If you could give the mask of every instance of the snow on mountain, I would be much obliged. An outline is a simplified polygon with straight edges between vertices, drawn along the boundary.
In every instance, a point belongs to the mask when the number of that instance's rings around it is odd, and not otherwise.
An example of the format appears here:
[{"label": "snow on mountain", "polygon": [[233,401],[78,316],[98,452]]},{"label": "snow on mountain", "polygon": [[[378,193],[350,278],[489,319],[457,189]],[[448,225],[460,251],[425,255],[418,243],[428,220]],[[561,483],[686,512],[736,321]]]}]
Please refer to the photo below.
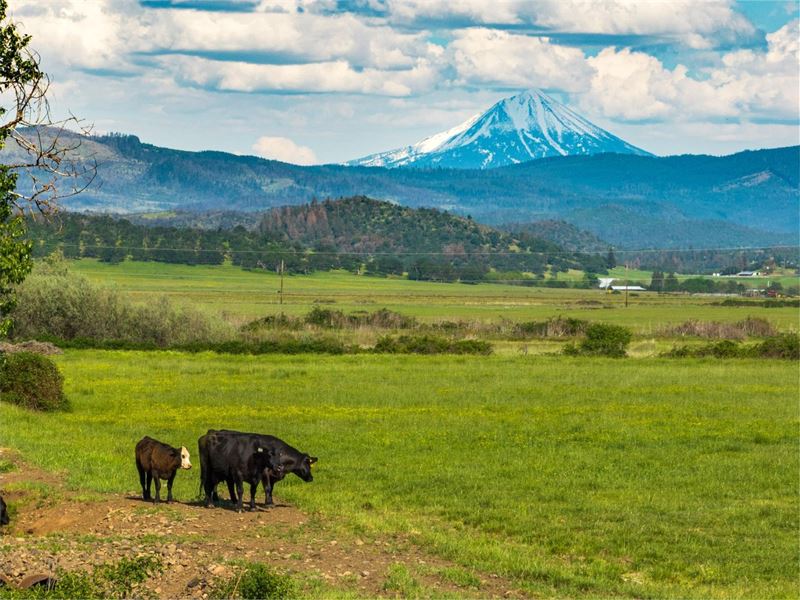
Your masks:
[{"label": "snow on mountain", "polygon": [[500,101],[483,114],[477,114],[456,127],[428,137],[413,145],[375,154],[349,161],[348,165],[395,167],[482,169],[498,167],[554,156],[608,153],[651,155],[593,124],[562,104],[539,90],[531,89]]}]

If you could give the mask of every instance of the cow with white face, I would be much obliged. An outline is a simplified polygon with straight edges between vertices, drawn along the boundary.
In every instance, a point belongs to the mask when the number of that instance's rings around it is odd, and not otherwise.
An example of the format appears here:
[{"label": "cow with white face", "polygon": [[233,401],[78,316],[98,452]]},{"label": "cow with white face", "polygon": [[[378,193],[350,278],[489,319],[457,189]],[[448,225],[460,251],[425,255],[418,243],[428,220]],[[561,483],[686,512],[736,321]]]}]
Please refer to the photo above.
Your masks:
[{"label": "cow with white face", "polygon": [[[155,503],[160,502],[160,495],[161,479],[166,479],[168,491],[167,502],[172,502],[172,486],[178,469],[191,469],[190,455],[186,447],[176,448],[146,436],[136,444],[136,464],[139,475],[144,500],[151,500]],[[151,499],[151,483],[154,478],[156,483],[156,497]]]}]

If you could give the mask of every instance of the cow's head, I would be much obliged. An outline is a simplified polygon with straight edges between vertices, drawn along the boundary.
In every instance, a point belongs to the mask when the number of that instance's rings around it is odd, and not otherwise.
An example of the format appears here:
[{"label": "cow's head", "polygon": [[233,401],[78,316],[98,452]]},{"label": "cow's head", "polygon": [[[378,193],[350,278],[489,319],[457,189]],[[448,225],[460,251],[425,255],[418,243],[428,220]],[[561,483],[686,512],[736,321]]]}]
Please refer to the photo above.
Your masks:
[{"label": "cow's head", "polygon": [[7,507],[1,496],[0,496],[0,525],[5,525],[9,524],[9,517]]},{"label": "cow's head", "polygon": [[311,471],[312,465],[317,462],[318,458],[304,454],[299,466],[293,472],[306,482],[310,482],[314,480]]},{"label": "cow's head", "polygon": [[191,469],[190,457],[189,452],[187,448],[182,446],[180,450],[181,462],[181,468],[186,469]]},{"label": "cow's head", "polygon": [[258,447],[256,453],[263,457],[263,463],[262,461],[265,476],[269,476],[273,478],[282,479],[285,473],[285,468],[283,464],[283,454],[279,451],[277,452],[271,448]]}]

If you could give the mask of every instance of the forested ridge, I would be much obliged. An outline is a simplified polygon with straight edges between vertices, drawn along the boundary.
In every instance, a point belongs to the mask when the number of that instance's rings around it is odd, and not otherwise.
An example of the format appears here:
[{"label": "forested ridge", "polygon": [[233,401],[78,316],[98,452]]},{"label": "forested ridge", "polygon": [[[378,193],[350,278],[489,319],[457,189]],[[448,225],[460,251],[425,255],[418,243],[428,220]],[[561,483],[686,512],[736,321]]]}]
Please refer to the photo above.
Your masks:
[{"label": "forested ridge", "polygon": [[532,273],[542,276],[546,271],[557,272],[573,268],[593,272],[604,272],[605,257],[563,250],[560,246],[525,233],[512,235],[436,209],[413,209],[360,196],[275,209],[265,214],[256,228],[249,229],[239,225],[229,229],[204,229],[193,227],[149,226],[106,215],[63,213],[53,222],[30,221],[29,230],[36,255],[42,256],[58,250],[70,258],[95,258],[107,262],[119,262],[126,259],[188,264],[219,264],[228,261],[246,268],[278,269],[282,262],[286,271],[297,273],[340,268],[375,275],[400,275],[406,272],[410,278],[451,281],[456,280],[480,281],[491,271]]}]

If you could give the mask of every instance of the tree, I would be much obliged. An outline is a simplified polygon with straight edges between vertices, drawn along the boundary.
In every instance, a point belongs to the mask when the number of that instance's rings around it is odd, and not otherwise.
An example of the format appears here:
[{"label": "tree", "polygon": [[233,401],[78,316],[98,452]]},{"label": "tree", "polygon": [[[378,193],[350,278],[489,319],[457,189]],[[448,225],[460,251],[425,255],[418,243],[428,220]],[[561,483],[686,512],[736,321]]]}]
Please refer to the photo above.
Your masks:
[{"label": "tree", "polygon": [[674,272],[669,272],[664,280],[664,291],[671,292],[678,291],[679,287],[679,282]]},{"label": "tree", "polygon": [[[55,210],[57,199],[69,194],[59,193],[58,181],[63,177],[86,177],[72,192],[77,193],[88,185],[96,172],[96,166],[69,160],[69,156],[79,143],[77,139],[71,143],[63,143],[67,124],[79,124],[74,117],[58,122],[51,121],[46,95],[50,82],[40,68],[38,55],[27,47],[31,36],[21,34],[14,23],[9,20],[7,0],[0,0],[0,113],[0,150],[5,149],[9,140],[14,141],[17,147],[7,152],[9,164],[0,165],[0,335],[7,335],[11,325],[9,314],[15,303],[14,286],[22,282],[32,267],[31,253],[32,244],[25,240],[26,231],[23,215],[27,209],[45,215]],[[24,172],[28,177],[28,185],[18,185],[18,175]]]},{"label": "tree", "polygon": [[606,268],[611,269],[615,267],[617,263],[616,264],[616,259],[614,254],[613,247],[609,247],[609,248],[606,260]]},{"label": "tree", "polygon": [[652,291],[662,292],[664,288],[664,274],[659,270],[653,271],[650,285],[649,289]]}]

